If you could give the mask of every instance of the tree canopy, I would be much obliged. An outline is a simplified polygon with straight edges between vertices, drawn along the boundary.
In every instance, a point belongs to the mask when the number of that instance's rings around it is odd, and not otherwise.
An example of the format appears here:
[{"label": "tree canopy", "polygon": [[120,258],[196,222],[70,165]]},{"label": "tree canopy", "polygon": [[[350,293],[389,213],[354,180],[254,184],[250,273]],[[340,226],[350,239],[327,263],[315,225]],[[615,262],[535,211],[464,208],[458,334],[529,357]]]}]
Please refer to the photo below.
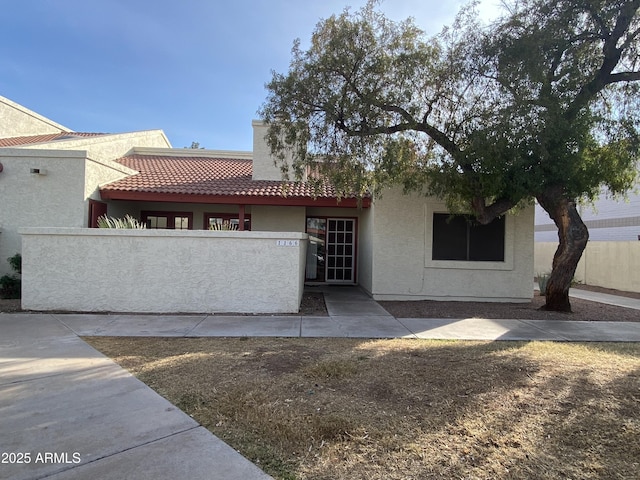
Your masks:
[{"label": "tree canopy", "polygon": [[[481,24],[474,3],[462,9],[454,23],[435,36],[427,36],[411,19],[395,23],[376,10],[376,1],[356,12],[346,11],[318,23],[307,50],[296,40],[288,73],[274,73],[261,114],[270,125],[268,139],[272,151],[282,162],[289,161],[298,176],[310,165],[334,182],[342,192],[377,192],[391,184],[446,199],[452,210],[473,212],[482,224],[536,198],[558,225],[561,245],[563,241],[562,219],[580,198],[593,199],[605,185],[612,194],[623,193],[633,185],[638,167],[640,58],[638,48],[640,0],[521,0],[506,4],[503,16],[488,24]],[[580,241],[586,244],[586,227]]]}]

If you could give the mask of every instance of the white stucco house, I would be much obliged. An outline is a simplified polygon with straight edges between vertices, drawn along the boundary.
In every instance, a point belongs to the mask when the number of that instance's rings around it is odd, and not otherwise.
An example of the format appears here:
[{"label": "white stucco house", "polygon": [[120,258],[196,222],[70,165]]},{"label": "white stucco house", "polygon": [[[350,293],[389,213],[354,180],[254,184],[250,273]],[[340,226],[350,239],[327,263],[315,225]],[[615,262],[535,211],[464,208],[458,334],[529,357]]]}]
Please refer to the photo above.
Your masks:
[{"label": "white stucco house", "polygon": [[[77,133],[0,96],[0,274],[9,271],[5,259],[21,250],[21,232],[34,227],[69,227],[84,229],[96,226],[97,217],[105,213],[116,218],[129,214],[145,222],[150,230],[190,231],[199,239],[214,223],[231,222],[241,231],[263,232],[267,237],[286,232],[296,233],[304,244],[304,283],[357,284],[376,299],[419,300],[529,301],[532,295],[534,224],[534,208],[506,215],[488,226],[477,226],[458,217],[452,221],[443,202],[434,198],[402,194],[400,189],[385,191],[379,200],[344,198],[339,201],[330,186],[315,196],[305,183],[283,183],[263,138],[267,127],[259,121],[252,122],[254,144],[251,152],[212,150],[173,149],[162,130],[115,134]],[[242,232],[225,232],[226,237]]]}]

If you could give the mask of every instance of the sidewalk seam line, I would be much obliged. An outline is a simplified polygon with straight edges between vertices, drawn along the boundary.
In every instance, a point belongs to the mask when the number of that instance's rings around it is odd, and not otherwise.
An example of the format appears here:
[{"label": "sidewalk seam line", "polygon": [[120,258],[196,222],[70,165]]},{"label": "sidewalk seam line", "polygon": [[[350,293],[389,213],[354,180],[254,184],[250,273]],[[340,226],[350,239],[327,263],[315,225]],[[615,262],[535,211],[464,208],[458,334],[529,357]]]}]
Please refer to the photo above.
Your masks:
[{"label": "sidewalk seam line", "polygon": [[48,478],[65,472],[72,471],[77,468],[97,462],[141,447],[178,435],[200,428],[206,428],[198,423],[197,425],[178,432],[174,432],[170,434],[147,441],[147,442],[132,446],[128,448],[97,458],[85,463],[74,465],[67,469],[53,473],[51,473],[39,478],[42,479]]},{"label": "sidewalk seam line", "polygon": [[208,318],[212,315],[206,315],[190,329],[181,336],[184,338],[185,338],[189,336],[193,330],[194,330],[202,323]]},{"label": "sidewalk seam line", "polygon": [[[393,316],[391,317],[393,318],[401,325],[412,335],[414,339],[417,339],[418,338],[416,333],[413,331],[398,318]],[[405,337],[399,337],[402,338],[407,338]]]},{"label": "sidewalk seam line", "polygon": [[[535,323],[541,320],[522,319],[521,322],[526,324],[546,334],[551,335],[558,337],[558,340],[550,340],[553,341],[558,341],[575,342],[575,341],[563,335],[552,333],[547,330],[536,325]],[[561,319],[560,322],[564,322]]]}]

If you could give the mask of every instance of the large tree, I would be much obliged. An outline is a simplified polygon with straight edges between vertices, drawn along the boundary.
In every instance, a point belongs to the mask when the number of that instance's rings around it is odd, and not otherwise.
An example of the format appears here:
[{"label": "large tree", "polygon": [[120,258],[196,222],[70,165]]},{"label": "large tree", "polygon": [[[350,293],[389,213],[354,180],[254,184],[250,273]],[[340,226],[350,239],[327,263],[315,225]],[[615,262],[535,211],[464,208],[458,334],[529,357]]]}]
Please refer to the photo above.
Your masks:
[{"label": "large tree", "polygon": [[482,224],[536,199],[557,225],[559,240],[546,293],[546,309],[570,311],[568,292],[576,267],[588,240],[588,231],[578,213],[577,202],[594,198],[605,186],[610,194],[621,194],[633,185],[637,170],[640,139],[638,93],[640,62],[638,47],[640,0],[520,0],[505,7],[505,15],[487,26],[479,23],[474,4],[462,9],[453,25],[430,38],[410,20],[395,23],[376,10],[375,1],[356,13],[347,11],[318,23],[307,49],[302,49],[299,40],[294,45],[288,74],[274,73],[261,114],[270,124],[268,139],[272,151],[282,163],[284,172],[292,167],[298,177],[311,167],[334,182],[342,192],[379,192],[383,186],[394,184],[446,199],[452,211],[473,213]]}]

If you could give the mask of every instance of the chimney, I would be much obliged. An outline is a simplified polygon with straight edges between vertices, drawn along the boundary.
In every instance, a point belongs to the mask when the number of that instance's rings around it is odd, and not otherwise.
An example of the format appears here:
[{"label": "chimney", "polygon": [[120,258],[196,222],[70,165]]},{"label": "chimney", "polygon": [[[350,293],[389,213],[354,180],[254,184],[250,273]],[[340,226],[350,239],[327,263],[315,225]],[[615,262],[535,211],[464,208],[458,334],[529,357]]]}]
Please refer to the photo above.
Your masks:
[{"label": "chimney", "polygon": [[[252,180],[272,180],[279,181],[283,180],[282,173],[279,165],[274,164],[274,157],[271,155],[269,147],[265,138],[268,130],[268,125],[264,122],[260,120],[252,120],[253,134],[253,169]],[[291,179],[293,179],[293,175],[291,172]]]}]

